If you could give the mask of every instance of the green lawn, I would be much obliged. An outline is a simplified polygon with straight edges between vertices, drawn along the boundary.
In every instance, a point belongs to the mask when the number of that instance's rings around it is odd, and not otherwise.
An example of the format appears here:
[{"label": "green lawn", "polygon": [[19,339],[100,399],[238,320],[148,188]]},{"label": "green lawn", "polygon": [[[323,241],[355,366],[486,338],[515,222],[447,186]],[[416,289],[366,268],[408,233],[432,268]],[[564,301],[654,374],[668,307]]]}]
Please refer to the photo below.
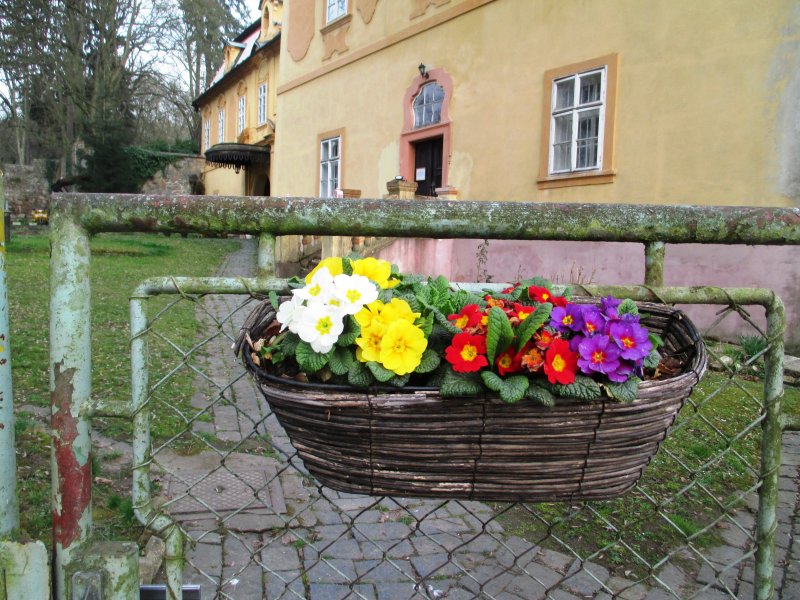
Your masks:
[{"label": "green lawn", "polygon": [[[225,255],[240,246],[236,240],[170,237],[140,234],[106,234],[96,236],[91,240],[92,340],[92,396],[117,401],[130,401],[129,296],[138,282],[149,277],[166,275],[189,276],[207,276],[215,273]],[[11,353],[15,406],[49,407],[48,361],[49,239],[45,234],[14,236],[7,248],[7,262]],[[17,434],[22,527],[31,537],[49,540],[49,442],[44,423],[18,411]],[[129,491],[104,477],[95,487],[95,521],[100,528],[130,525]],[[197,339],[199,328],[193,303],[183,301],[164,314],[159,326],[177,343],[188,346]],[[188,403],[192,387],[192,373],[185,371],[171,380],[163,392]],[[96,419],[93,426],[116,439],[129,439],[130,421],[126,419]],[[162,418],[154,429],[154,437],[171,436],[181,425],[174,420]],[[161,357],[169,353],[162,345],[154,341],[151,354],[156,372],[166,363]],[[152,314],[175,297],[163,297],[149,301],[148,314]],[[92,464],[95,475],[103,475],[102,464]],[[125,473],[119,473],[117,480],[125,480]]]}]

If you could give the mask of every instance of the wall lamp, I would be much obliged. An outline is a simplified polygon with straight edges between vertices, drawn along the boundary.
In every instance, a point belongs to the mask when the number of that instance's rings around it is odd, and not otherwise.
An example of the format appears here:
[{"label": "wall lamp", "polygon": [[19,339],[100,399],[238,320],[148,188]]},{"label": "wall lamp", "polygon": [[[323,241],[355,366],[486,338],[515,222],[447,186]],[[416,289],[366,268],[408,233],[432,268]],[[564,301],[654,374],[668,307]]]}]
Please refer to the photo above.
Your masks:
[{"label": "wall lamp", "polygon": [[428,69],[424,63],[420,63],[418,67],[420,74],[423,78],[428,79],[429,77]]}]

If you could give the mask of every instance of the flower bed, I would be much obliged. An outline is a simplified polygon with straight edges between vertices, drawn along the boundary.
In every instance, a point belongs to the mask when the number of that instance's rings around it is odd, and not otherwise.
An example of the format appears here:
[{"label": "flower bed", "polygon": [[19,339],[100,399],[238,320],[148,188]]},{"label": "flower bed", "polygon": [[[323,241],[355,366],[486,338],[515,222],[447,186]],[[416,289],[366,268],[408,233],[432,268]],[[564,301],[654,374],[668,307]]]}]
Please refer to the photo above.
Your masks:
[{"label": "flower bed", "polygon": [[586,499],[617,496],[637,481],[705,367],[705,350],[692,323],[672,307],[613,299],[564,298],[554,295],[548,282],[537,278],[482,296],[452,288],[444,278],[428,279],[398,273],[382,260],[327,259],[293,290],[292,298],[281,302],[274,296],[251,314],[236,345],[310,472],[325,484],[340,490],[363,493],[513,500]]}]

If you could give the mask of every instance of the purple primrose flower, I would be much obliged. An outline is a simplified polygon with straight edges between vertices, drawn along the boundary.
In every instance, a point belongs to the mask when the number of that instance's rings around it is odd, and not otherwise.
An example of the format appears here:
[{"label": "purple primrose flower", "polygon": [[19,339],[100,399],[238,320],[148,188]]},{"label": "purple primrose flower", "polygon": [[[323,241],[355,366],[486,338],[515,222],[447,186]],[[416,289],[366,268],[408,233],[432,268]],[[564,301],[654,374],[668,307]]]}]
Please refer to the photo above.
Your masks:
[{"label": "purple primrose flower", "polygon": [[618,308],[621,303],[621,300],[613,297],[614,296],[610,296],[601,299],[600,309],[602,312],[608,319],[615,320],[618,318]]},{"label": "purple primrose flower", "polygon": [[614,371],[607,373],[607,376],[610,381],[618,383],[623,383],[629,379],[634,370],[634,365],[627,361],[620,361],[619,367]]},{"label": "purple primrose flower", "polygon": [[587,336],[592,336],[596,334],[604,333],[606,322],[604,317],[600,310],[596,307],[591,305],[583,305],[582,315],[583,321],[582,332]]},{"label": "purple primrose flower", "polygon": [[611,337],[620,350],[620,356],[625,359],[635,361],[640,361],[649,355],[653,347],[649,339],[647,330],[637,323],[627,320],[612,323],[609,329],[609,333]]},{"label": "purple primrose flower", "polygon": [[568,303],[566,307],[557,307],[552,310],[551,317],[550,326],[560,332],[571,331],[577,332],[581,330],[583,323],[582,308],[578,305]]},{"label": "purple primrose flower", "polygon": [[618,370],[620,367],[619,357],[620,353],[616,345],[606,336],[595,336],[590,338],[586,338],[579,344],[578,351],[579,353],[578,364],[582,372],[586,374],[591,374],[594,372],[599,372],[607,375]]}]

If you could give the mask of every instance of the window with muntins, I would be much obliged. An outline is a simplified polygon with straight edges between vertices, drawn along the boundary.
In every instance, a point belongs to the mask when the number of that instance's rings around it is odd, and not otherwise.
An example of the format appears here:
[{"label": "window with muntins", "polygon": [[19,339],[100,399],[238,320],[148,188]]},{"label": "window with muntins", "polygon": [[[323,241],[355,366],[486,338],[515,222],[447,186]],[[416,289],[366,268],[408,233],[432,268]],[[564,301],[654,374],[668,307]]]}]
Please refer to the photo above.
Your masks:
[{"label": "window with muntins", "polygon": [[321,140],[320,153],[320,197],[335,197],[335,191],[339,186],[341,159],[340,149],[341,143],[341,138],[338,136]]},{"label": "window with muntins", "polygon": [[347,14],[347,0],[326,0],[326,23],[329,23]]},{"label": "window with muntins", "polygon": [[576,74],[553,81],[551,107],[549,174],[556,174],[601,169],[605,113],[606,83],[606,67],[595,70]]},{"label": "window with muntins", "polygon": [[244,96],[240,96],[238,99],[237,129],[237,135],[242,133],[245,127],[246,121],[246,102]]},{"label": "window with muntins", "polygon": [[207,150],[210,146],[210,118],[206,117],[204,120],[203,126],[204,130],[203,135],[203,148]]},{"label": "window with muntins", "polygon": [[225,124],[225,113],[224,109],[220,109],[218,115],[218,143],[223,143],[225,138],[224,126]]},{"label": "window with muntins", "polygon": [[414,127],[417,128],[439,123],[441,119],[442,106],[445,96],[444,88],[435,82],[431,82],[423,85],[418,94],[413,100],[414,122]]},{"label": "window with muntins", "polygon": [[262,125],[266,123],[267,119],[267,82],[259,84],[257,98],[258,98],[257,113],[258,125]]}]

